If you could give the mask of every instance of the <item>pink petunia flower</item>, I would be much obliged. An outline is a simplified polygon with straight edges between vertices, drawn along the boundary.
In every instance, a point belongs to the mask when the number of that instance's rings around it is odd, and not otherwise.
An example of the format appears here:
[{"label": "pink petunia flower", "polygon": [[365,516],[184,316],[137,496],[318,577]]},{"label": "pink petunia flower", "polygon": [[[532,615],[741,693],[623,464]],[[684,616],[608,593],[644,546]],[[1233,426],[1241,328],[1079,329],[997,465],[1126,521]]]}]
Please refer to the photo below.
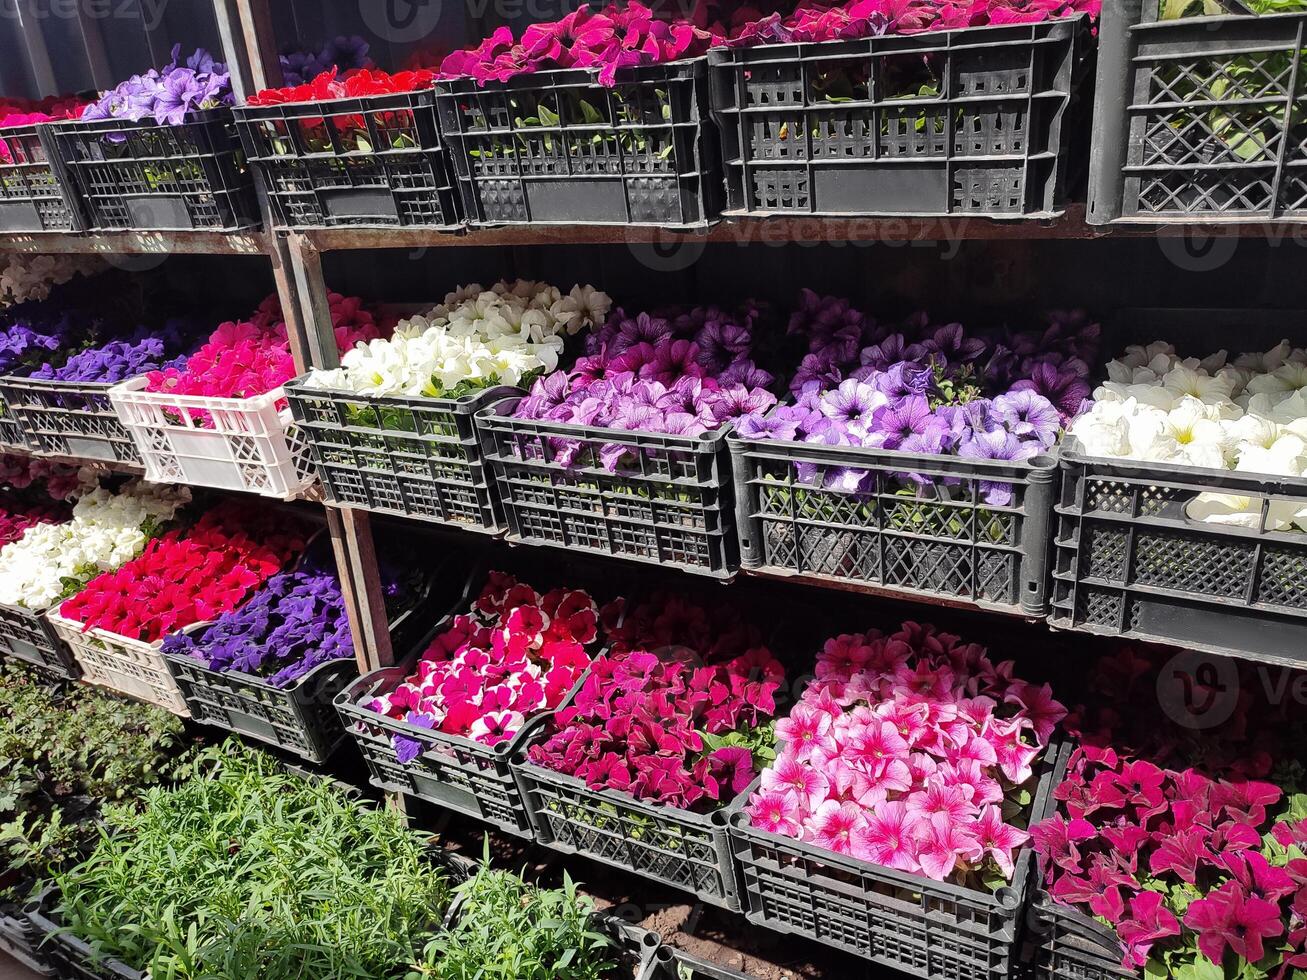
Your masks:
[{"label": "pink petunia flower", "polygon": [[1013,852],[1031,838],[1028,833],[1003,822],[1001,812],[997,806],[991,805],[984,808],[968,829],[975,838],[985,854],[991,857],[1009,879],[1013,874]]},{"label": "pink petunia flower", "polygon": [[865,817],[861,808],[855,803],[826,800],[807,821],[805,827],[810,834],[813,844],[839,854],[851,855],[855,833],[865,825]]},{"label": "pink petunia flower", "polygon": [[981,858],[983,850],[974,836],[966,829],[956,824],[947,816],[938,813],[928,822],[919,825],[918,848],[917,857],[923,873],[933,879],[943,881],[951,875],[960,863],[967,865],[973,864]]},{"label": "pink petunia flower", "polygon": [[854,833],[854,854],[861,859],[890,868],[915,873],[920,870],[916,857],[916,838],[919,832],[920,819],[901,802],[885,802],[868,816],[865,825]]},{"label": "pink petunia flower", "polygon": [[792,791],[779,791],[772,789],[755,793],[746,809],[751,819],[752,826],[768,832],[797,838],[801,831],[800,808],[796,794]]}]

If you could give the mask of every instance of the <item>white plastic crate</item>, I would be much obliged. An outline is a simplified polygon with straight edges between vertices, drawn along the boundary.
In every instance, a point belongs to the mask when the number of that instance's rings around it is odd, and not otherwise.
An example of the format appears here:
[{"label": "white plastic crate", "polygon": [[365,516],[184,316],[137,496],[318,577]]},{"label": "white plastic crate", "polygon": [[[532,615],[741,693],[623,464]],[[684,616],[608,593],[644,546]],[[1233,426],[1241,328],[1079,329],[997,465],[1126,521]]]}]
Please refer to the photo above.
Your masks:
[{"label": "white plastic crate", "polygon": [[57,610],[52,609],[44,613],[50,624],[71,650],[82,671],[82,681],[107,688],[158,706],[183,717],[190,718],[190,712],[160,650],[162,642],[150,644],[95,627],[84,631],[82,623],[62,617]]},{"label": "white plastic crate", "polygon": [[306,442],[287,408],[279,411],[276,405],[286,399],[281,387],[253,398],[226,398],[143,391],[147,379],[140,376],[113,387],[108,394],[118,418],[131,434],[146,467],[146,479],[155,482],[173,482],[251,492],[279,498],[292,498],[302,493],[316,478]]}]

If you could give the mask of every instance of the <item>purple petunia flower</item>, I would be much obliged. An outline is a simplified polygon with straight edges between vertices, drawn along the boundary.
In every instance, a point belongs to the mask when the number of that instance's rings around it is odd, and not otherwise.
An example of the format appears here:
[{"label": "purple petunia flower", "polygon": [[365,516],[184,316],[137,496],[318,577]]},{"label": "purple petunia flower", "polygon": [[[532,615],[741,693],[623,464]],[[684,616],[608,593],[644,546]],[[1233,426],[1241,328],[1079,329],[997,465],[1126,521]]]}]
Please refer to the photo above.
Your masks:
[{"label": "purple petunia flower", "polygon": [[992,404],[995,414],[1009,431],[1019,438],[1033,440],[1043,449],[1048,449],[1056,442],[1061,426],[1061,421],[1058,411],[1048,399],[1030,389],[1015,389],[994,399]]},{"label": "purple petunia flower", "polygon": [[911,395],[895,403],[887,404],[876,410],[872,418],[871,431],[879,437],[879,443],[882,448],[893,450],[901,447],[905,441],[914,436],[922,436],[934,429],[947,431],[944,422],[933,413],[927,399],[920,395]]},{"label": "purple petunia flower", "polygon": [[787,441],[794,441],[798,435],[798,424],[795,419],[786,417],[778,413],[770,416],[754,414],[743,416],[736,422],[736,430],[742,437],[750,439],[769,439]]}]

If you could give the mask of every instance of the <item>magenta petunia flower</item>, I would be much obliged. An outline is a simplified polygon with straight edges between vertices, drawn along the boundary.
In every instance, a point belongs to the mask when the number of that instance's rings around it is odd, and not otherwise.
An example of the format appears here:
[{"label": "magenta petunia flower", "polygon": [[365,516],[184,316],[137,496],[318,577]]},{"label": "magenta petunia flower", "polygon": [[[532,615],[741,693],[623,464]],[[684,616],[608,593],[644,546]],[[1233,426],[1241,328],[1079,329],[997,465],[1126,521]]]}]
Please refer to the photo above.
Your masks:
[{"label": "magenta petunia flower", "polygon": [[968,827],[969,832],[974,836],[985,854],[991,857],[1007,877],[1011,878],[1014,872],[1013,852],[1029,840],[1031,836],[1026,832],[1003,822],[1000,809],[994,805],[989,805],[982,810],[979,815]]},{"label": "magenta petunia flower", "polygon": [[838,854],[851,855],[855,833],[865,826],[865,818],[860,807],[853,803],[826,800],[809,819],[806,826],[814,844]]},{"label": "magenta petunia flower", "polygon": [[800,810],[796,795],[790,791],[765,790],[754,795],[746,809],[751,819],[751,825],[767,832],[793,837],[798,837],[801,831]]},{"label": "magenta petunia flower", "polygon": [[854,854],[861,859],[886,867],[916,874],[920,869],[916,856],[916,840],[919,830],[920,819],[901,801],[885,802],[869,814],[864,825],[854,833]]},{"label": "magenta petunia flower", "polygon": [[1237,882],[1230,881],[1188,906],[1183,923],[1197,932],[1199,950],[1214,963],[1222,963],[1227,948],[1251,963],[1259,962],[1265,954],[1264,941],[1284,935],[1285,923],[1278,906],[1264,899],[1247,897]]},{"label": "magenta petunia flower", "polygon": [[764,790],[776,792],[792,792],[810,810],[815,810],[825,801],[829,792],[829,784],[826,776],[815,767],[806,764],[787,754],[782,754],[762,775],[761,785]]},{"label": "magenta petunia flower", "polygon": [[951,875],[959,864],[970,865],[978,862],[983,853],[981,846],[972,834],[945,815],[938,814],[922,825],[918,841],[918,861],[924,874],[933,879],[943,881]]}]

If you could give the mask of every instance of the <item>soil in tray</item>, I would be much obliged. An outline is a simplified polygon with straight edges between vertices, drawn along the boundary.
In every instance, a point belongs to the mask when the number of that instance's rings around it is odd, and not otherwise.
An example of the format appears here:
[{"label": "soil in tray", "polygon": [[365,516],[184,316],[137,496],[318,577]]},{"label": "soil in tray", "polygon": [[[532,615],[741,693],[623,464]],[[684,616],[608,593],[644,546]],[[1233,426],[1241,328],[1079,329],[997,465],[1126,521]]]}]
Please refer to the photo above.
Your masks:
[{"label": "soil in tray", "polygon": [[907,974],[871,964],[804,938],[777,933],[749,922],[742,914],[731,913],[697,901],[691,895],[578,855],[566,855],[490,830],[483,823],[411,800],[407,801],[413,827],[437,833],[450,850],[479,859],[488,839],[492,863],[499,867],[525,871],[526,876],[549,885],[559,884],[565,871],[602,907],[644,928],[660,933],[666,942],[706,960],[764,980],[910,980]]}]

